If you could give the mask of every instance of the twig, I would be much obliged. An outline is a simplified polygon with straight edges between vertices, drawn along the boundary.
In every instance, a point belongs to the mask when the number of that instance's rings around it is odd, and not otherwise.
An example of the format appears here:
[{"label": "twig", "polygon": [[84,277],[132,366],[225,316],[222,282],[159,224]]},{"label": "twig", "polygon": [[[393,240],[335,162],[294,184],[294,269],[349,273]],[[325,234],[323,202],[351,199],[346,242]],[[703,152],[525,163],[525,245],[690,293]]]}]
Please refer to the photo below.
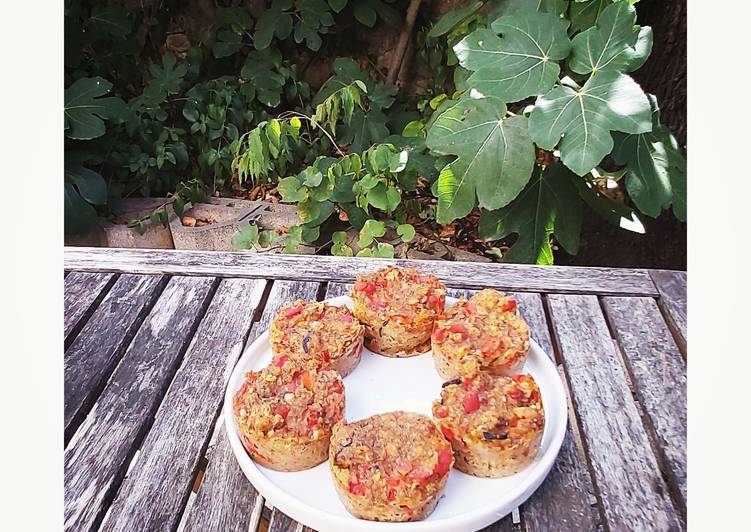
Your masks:
[{"label": "twig", "polygon": [[416,18],[422,0],[410,0],[405,19],[405,24],[399,37],[398,43],[394,53],[386,80],[386,84],[393,84],[396,82],[409,41]]}]

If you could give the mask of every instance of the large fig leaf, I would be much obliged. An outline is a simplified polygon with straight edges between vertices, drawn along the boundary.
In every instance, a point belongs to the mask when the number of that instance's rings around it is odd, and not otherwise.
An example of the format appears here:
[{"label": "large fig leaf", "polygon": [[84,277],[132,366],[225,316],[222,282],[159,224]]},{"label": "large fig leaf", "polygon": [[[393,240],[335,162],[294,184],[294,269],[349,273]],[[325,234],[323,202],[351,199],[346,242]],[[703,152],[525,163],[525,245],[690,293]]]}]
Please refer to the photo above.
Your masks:
[{"label": "large fig leaf", "polygon": [[575,72],[582,74],[608,69],[623,72],[631,72],[642,65],[651,52],[652,42],[652,28],[636,26],[636,10],[627,0],[622,0],[611,5],[602,11],[596,27],[592,27],[574,37],[572,44],[572,53],[569,64],[570,68]]},{"label": "large fig leaf", "polygon": [[686,220],[686,164],[676,140],[667,127],[659,123],[659,111],[655,97],[650,95],[653,113],[653,127],[651,132],[626,135],[618,133],[614,134],[615,147],[612,154],[617,162],[627,165],[626,188],[632,200],[639,210],[645,214],[654,217],[659,216],[663,210],[672,204],[675,215],[681,220]]},{"label": "large fig leaf", "polygon": [[86,140],[102,136],[105,132],[104,120],[119,117],[126,105],[119,97],[102,97],[112,89],[112,83],[100,77],[78,79],[64,91],[64,128],[68,137],[73,139]]},{"label": "large fig leaf", "polygon": [[476,30],[454,46],[454,51],[462,67],[474,72],[468,79],[468,85],[486,96],[496,97],[505,102],[513,102],[548,91],[558,79],[560,68],[557,62],[568,56],[571,45],[566,33],[567,23],[553,13],[520,12],[499,18],[491,24],[492,31],[488,29]]},{"label": "large fig leaf", "polygon": [[545,95],[538,98],[529,120],[529,130],[532,138],[538,146],[551,151],[560,141],[559,149],[563,163],[574,172],[583,176],[592,170],[614,148],[610,130],[636,134],[650,131],[652,127],[649,101],[639,85],[627,75],[612,71],[598,71],[590,76],[582,88],[576,89],[560,84]]},{"label": "large fig leaf", "polygon": [[438,203],[436,217],[441,224],[467,215],[478,204],[485,209],[497,209],[506,205],[518,195],[529,180],[535,161],[535,150],[527,129],[527,118],[520,116],[505,118],[506,106],[502,101],[493,98],[461,100],[446,108],[431,125],[426,141],[428,147],[435,153],[446,155],[456,155],[457,159],[442,169],[437,182]]},{"label": "large fig leaf", "polygon": [[570,33],[573,34],[579,31],[585,30],[595,25],[598,21],[603,11],[613,0],[590,0],[579,3],[579,1],[572,3],[569,9],[569,18],[571,21]]},{"label": "large fig leaf", "polygon": [[574,185],[574,180],[580,179],[559,163],[554,163],[546,167],[544,171],[537,171],[521,194],[509,205],[499,210],[482,212],[479,229],[481,237],[491,240],[500,239],[514,233],[518,234],[518,239],[502,259],[506,262],[552,264],[553,258],[549,240],[550,235],[554,234],[565,250],[572,254],[578,252],[582,215],[581,200]]}]

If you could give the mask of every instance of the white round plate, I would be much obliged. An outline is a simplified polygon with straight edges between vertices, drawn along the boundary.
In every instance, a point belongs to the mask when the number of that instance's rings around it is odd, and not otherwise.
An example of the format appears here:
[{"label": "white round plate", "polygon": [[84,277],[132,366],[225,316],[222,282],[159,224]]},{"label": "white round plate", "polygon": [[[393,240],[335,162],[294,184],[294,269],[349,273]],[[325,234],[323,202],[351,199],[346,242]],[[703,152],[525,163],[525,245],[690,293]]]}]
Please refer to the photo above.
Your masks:
[{"label": "white round plate", "polygon": [[[242,445],[232,411],[233,396],[241,386],[246,372],[263,368],[272,360],[272,352],[266,331],[247,348],[232,373],[225,396],[224,409],[224,422],[232,449],[245,475],[270,504],[301,523],[321,532],[364,531],[391,532],[454,532],[480,529],[502,518],[527,499],[537,488],[551,469],[564,437],[567,420],[567,406],[564,391],[555,364],[533,340],[524,370],[534,377],[540,389],[545,413],[545,427],[540,449],[533,463],[517,474],[499,480],[474,477],[452,469],[443,495],[434,512],[423,521],[399,523],[377,522],[357,519],[347,512],[337,496],[327,462],[302,472],[278,472],[259,465],[250,458]],[[354,421],[379,413],[400,410],[417,412],[431,416],[432,401],[439,397],[442,380],[435,370],[431,352],[408,358],[386,358],[364,349],[362,360],[355,370],[345,378],[345,419]],[[328,304],[353,306],[347,295],[328,300]],[[455,304],[456,298],[447,298],[447,305]]]}]

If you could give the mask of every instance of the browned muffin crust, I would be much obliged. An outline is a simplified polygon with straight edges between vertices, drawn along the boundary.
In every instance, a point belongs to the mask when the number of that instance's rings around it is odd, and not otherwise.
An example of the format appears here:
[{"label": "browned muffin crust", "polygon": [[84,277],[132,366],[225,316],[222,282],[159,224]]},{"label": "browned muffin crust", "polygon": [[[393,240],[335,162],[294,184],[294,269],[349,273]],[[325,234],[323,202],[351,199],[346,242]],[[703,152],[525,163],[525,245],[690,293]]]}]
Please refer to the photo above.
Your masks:
[{"label": "browned muffin crust", "polygon": [[477,293],[468,300],[462,299],[448,309],[436,320],[431,339],[434,359],[438,373],[446,380],[480,370],[487,371],[492,374],[510,376],[521,372],[530,346],[529,329],[525,321],[518,315],[516,301],[493,289],[486,289]]},{"label": "browned muffin crust", "polygon": [[436,317],[442,313],[445,305],[445,289],[438,279],[431,275],[423,275],[411,268],[388,267],[368,275],[358,276],[351,295],[354,302],[354,314],[365,326],[365,344],[372,352],[391,357],[406,357],[416,355],[430,350],[430,336]]},{"label": "browned muffin crust", "polygon": [[326,460],[332,426],[343,418],[344,402],[344,387],[340,376],[336,371],[305,368],[283,356],[259,372],[247,372],[245,382],[234,396],[233,409],[244,446],[254,460],[269,468],[285,471],[297,471],[312,467]]},{"label": "browned muffin crust", "polygon": [[346,306],[334,306],[321,302],[298,300],[281,308],[270,328],[270,340],[275,358],[285,355],[306,365],[310,361],[315,367],[335,369],[344,377],[357,366],[361,358],[364,336],[364,328]]},{"label": "browned muffin crust", "polygon": [[539,448],[544,426],[544,412],[539,388],[531,375],[517,375],[513,377],[495,377],[483,371],[473,375],[455,379],[444,384],[441,393],[441,400],[433,403],[433,414],[444,436],[450,441],[455,452],[457,469],[472,475],[484,477],[502,477],[518,472],[532,462]]},{"label": "browned muffin crust", "polygon": [[329,455],[329,462],[337,492],[348,511],[359,518],[378,521],[414,521],[423,519],[433,511],[444,488],[454,460],[450,446],[430,418],[419,414],[406,412],[391,412],[374,416],[349,424],[343,422],[334,426]]}]

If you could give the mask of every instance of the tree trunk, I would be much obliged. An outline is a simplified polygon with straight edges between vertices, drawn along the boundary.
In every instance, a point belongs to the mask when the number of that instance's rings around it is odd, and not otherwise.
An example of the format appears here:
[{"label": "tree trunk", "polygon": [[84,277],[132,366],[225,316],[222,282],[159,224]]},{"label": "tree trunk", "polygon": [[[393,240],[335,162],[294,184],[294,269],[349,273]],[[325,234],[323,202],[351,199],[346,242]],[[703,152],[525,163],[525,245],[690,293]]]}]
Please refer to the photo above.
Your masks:
[{"label": "tree trunk", "polygon": [[686,80],[687,72],[686,0],[664,1],[641,1],[636,5],[639,24],[651,26],[654,34],[654,44],[652,54],[643,67],[633,74],[645,90],[656,95],[661,111],[661,122],[671,129],[681,147],[686,151],[687,111]]}]

